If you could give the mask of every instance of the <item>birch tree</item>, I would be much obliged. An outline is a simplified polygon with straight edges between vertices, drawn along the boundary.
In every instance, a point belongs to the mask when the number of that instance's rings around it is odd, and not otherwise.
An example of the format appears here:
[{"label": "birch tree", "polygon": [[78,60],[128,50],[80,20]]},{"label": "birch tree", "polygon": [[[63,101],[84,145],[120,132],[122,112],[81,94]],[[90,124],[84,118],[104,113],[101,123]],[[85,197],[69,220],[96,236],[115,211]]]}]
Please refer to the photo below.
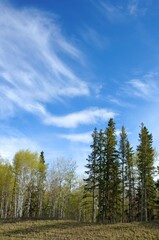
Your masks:
[{"label": "birch tree", "polygon": [[37,153],[33,153],[28,150],[22,150],[16,153],[13,161],[14,175],[15,178],[14,183],[14,215],[16,218],[19,217],[21,218],[24,214],[28,217],[30,216],[30,212],[31,204],[32,194],[37,184],[36,179],[37,170],[38,162],[38,155]]}]

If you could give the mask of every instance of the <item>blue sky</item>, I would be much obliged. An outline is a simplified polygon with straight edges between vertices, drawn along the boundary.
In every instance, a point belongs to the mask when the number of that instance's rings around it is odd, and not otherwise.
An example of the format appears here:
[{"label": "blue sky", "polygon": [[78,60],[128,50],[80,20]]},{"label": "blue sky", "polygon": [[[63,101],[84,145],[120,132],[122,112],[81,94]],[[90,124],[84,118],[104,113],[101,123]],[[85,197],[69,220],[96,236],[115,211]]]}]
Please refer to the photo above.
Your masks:
[{"label": "blue sky", "polygon": [[12,160],[15,153],[21,149],[28,149],[39,152],[44,150],[46,161],[50,166],[57,158],[62,157],[76,161],[78,166],[78,171],[82,172],[86,163],[86,158],[90,151],[91,135],[94,127],[105,129],[109,118],[113,116],[118,134],[123,124],[126,128],[131,142],[135,149],[138,142],[138,135],[142,121],[153,135],[154,145],[158,150],[159,130],[159,114],[158,110],[159,96],[159,0],[110,0],[44,0],[16,0],[4,1],[0,0],[0,6],[1,11],[0,18],[0,153],[2,157]]}]

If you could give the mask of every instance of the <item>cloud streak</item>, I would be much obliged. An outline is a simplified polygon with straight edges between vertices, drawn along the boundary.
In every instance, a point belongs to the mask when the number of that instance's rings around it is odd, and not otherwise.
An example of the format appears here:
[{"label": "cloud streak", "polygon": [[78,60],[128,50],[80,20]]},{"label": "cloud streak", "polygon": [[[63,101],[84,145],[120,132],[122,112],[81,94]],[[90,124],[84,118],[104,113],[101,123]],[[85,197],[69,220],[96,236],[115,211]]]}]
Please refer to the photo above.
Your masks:
[{"label": "cloud streak", "polygon": [[[6,6],[0,3],[1,12],[0,17],[0,57],[0,109],[0,119],[5,118],[10,115],[14,115],[17,108],[20,108],[26,111],[32,112],[33,107],[36,109],[40,107],[45,113],[45,115],[49,114],[45,108],[45,104],[65,98],[80,96],[87,96],[91,93],[89,87],[72,69],[75,63],[79,64],[83,60],[83,56],[79,49],[69,42],[71,41],[64,37],[59,26],[52,15],[52,18],[35,9],[26,9],[18,10],[10,6]],[[65,63],[69,60],[69,66]]]},{"label": "cloud streak", "polygon": [[125,19],[124,13],[123,11],[123,7],[116,5],[113,4],[108,2],[109,1],[104,2],[106,1],[101,1],[100,4],[100,8],[101,10],[109,21],[113,23],[123,22]]},{"label": "cloud streak", "polygon": [[148,73],[139,78],[135,78],[128,81],[126,86],[125,91],[126,92],[130,95],[139,97],[149,101],[157,101],[159,100],[158,95],[159,91],[158,78],[158,73]]},{"label": "cloud streak", "polygon": [[92,135],[91,137],[92,133],[90,132],[86,132],[86,133],[70,134],[65,134],[59,135],[59,137],[70,141],[73,142],[78,142],[83,143],[90,144],[92,140]]},{"label": "cloud streak", "polygon": [[144,16],[148,10],[149,6],[150,1],[149,3],[149,1],[141,0],[131,0],[128,5],[127,10],[128,8],[128,13],[133,16]]},{"label": "cloud streak", "polygon": [[59,127],[70,128],[75,128],[83,124],[87,125],[90,124],[95,124],[101,121],[106,121],[111,118],[114,118],[116,114],[113,112],[103,108],[90,108],[80,111],[71,113],[66,115],[60,116],[51,115],[45,111],[45,109],[40,105],[38,106],[32,106],[29,107],[34,112],[41,117],[46,125],[51,125]]},{"label": "cloud streak", "polygon": [[123,2],[119,1],[116,3],[111,3],[113,2],[108,0],[106,1],[103,0],[99,1],[99,4],[94,4],[100,11],[111,23],[116,24],[122,23],[127,21],[128,19],[128,17],[135,17],[142,16],[146,15],[147,12],[151,3],[151,1],[139,0],[131,0]]},{"label": "cloud streak", "polygon": [[110,44],[110,39],[109,41],[108,37],[104,36],[97,31],[92,27],[88,26],[84,26],[84,27],[81,32],[81,35],[84,40],[87,44],[97,48],[99,49],[103,49],[108,47]]}]

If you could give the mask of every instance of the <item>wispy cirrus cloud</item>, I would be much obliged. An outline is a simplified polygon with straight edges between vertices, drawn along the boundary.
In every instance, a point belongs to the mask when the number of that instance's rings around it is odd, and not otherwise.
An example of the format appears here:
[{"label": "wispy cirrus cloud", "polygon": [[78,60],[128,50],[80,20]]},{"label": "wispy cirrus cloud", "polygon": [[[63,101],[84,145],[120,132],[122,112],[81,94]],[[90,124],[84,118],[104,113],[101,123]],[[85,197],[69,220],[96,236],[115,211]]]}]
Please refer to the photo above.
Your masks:
[{"label": "wispy cirrus cloud", "polygon": [[110,103],[119,107],[126,108],[133,108],[133,104],[132,104],[121,99],[121,95],[120,98],[118,98],[120,97],[115,95],[117,95],[117,93],[113,94],[116,96],[111,95],[108,95],[106,99],[106,101],[110,102]]},{"label": "wispy cirrus cloud", "polygon": [[152,84],[147,82],[143,82],[142,80],[138,79],[133,79],[129,81],[130,86],[133,88],[134,92],[135,95],[138,96],[142,97],[146,97],[150,96],[153,90],[153,86]]},{"label": "wispy cirrus cloud", "polygon": [[43,106],[39,105],[35,106],[36,105],[32,106],[29,106],[29,109],[32,109],[33,113],[34,112],[41,117],[43,122],[48,125],[51,125],[59,127],[70,128],[75,128],[80,125],[84,124],[86,125],[91,124],[95,124],[101,121],[105,121],[111,118],[114,118],[116,114],[115,112],[102,108],[90,108],[80,111],[71,113],[66,115],[60,116],[58,116],[52,115],[47,112],[46,111]]},{"label": "wispy cirrus cloud", "polygon": [[[67,97],[67,98],[79,96],[87,96],[91,93],[88,84],[82,80],[79,75],[72,70],[75,59],[78,65],[83,59],[83,53],[63,35],[60,27],[53,16],[49,16],[38,10],[32,9],[16,9],[9,5],[5,5],[1,3],[0,6],[1,11],[0,18],[0,68],[0,118],[4,118],[10,115],[14,115],[17,108],[20,108],[26,111],[32,112],[33,109],[41,108],[46,113],[43,115],[49,115],[45,107],[45,104]],[[67,60],[69,60],[70,65],[67,65]]]},{"label": "wispy cirrus cloud", "polygon": [[131,15],[136,15],[138,11],[138,1],[136,0],[132,0],[134,1],[130,1],[130,3],[128,5],[128,11],[130,14]]},{"label": "wispy cirrus cloud", "polygon": [[108,37],[104,36],[102,35],[104,34],[101,34],[96,30],[92,27],[88,26],[84,26],[81,32],[81,35],[85,42],[94,47],[99,48],[97,49],[102,49],[108,47],[110,45],[110,41]]},{"label": "wispy cirrus cloud", "polygon": [[149,73],[137,78],[134,78],[128,81],[125,88],[124,89],[125,93],[129,94],[127,95],[136,96],[147,100],[154,101],[158,101],[159,97],[158,98],[159,90],[159,86],[158,82],[159,74],[155,72],[150,72],[152,73]]},{"label": "wispy cirrus cloud", "polygon": [[80,133],[68,134],[63,134],[59,135],[59,137],[70,141],[72,142],[76,142],[87,143],[85,144],[91,143],[92,139],[92,132],[88,132],[84,133]]},{"label": "wispy cirrus cloud", "polygon": [[125,18],[124,14],[123,13],[123,6],[112,4],[111,2],[107,1],[100,1],[100,8],[103,13],[107,18],[110,22],[114,23],[118,22],[122,22]]},{"label": "wispy cirrus cloud", "polygon": [[140,16],[144,16],[147,12],[151,3],[151,1],[141,0],[131,0],[123,2],[119,1],[115,3],[114,3],[111,1],[107,0],[105,1],[101,0],[98,4],[94,4],[104,15],[111,23],[118,23],[125,22],[129,16],[134,17]]},{"label": "wispy cirrus cloud", "polygon": [[133,16],[144,16],[148,10],[149,9],[150,1],[140,0],[130,0],[127,7],[128,13]]}]

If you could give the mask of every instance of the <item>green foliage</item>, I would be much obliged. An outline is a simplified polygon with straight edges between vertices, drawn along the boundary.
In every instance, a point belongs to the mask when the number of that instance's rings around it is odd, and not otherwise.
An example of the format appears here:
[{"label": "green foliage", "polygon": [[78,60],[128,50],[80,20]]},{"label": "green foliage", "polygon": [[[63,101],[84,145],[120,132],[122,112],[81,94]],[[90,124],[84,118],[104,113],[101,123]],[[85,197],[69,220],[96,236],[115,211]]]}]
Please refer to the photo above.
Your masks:
[{"label": "green foliage", "polygon": [[99,222],[112,223],[121,221],[125,222],[137,220],[145,221],[150,220],[154,217],[154,213],[156,196],[156,192],[154,186],[153,174],[154,168],[154,150],[152,146],[152,136],[143,124],[139,136],[140,145],[137,148],[137,154],[135,155],[128,140],[125,128],[123,126],[120,134],[119,147],[119,151],[117,151],[117,142],[114,119],[108,120],[108,125],[104,133],[102,129],[98,132],[96,127],[92,135],[93,139],[91,147],[91,153],[88,157],[86,166],[88,170],[86,172],[88,178],[85,179],[85,195],[90,202],[90,197],[92,197],[92,222],[96,221]]},{"label": "green foliage", "polygon": [[91,151],[87,159],[86,170],[86,177],[84,181],[79,180],[76,174],[76,165],[74,161],[60,158],[55,162],[52,169],[48,168],[43,151],[39,154],[26,150],[18,151],[15,155],[12,164],[0,159],[0,218],[40,218],[69,219],[81,221],[104,223],[129,222],[138,221],[148,221],[159,217],[159,205],[158,182],[154,183],[154,161],[157,155],[152,146],[152,134],[149,133],[146,127],[142,124],[139,136],[139,144],[135,153],[134,153],[127,136],[126,130],[123,126],[118,143],[117,139],[114,119],[110,119],[105,130],[99,131],[95,128],[92,134],[92,138]]},{"label": "green foliage", "polygon": [[137,148],[137,157],[138,157],[137,161],[139,177],[139,189],[141,197],[140,206],[141,207],[141,211],[140,215],[141,217],[141,221],[145,221],[150,220],[153,216],[153,208],[155,196],[155,186],[153,178],[154,164],[154,150],[152,146],[152,134],[149,134],[149,133],[146,127],[142,123],[141,127],[141,131],[139,135],[139,144]]},{"label": "green foliage", "polygon": [[2,160],[0,164],[0,204],[1,202],[0,209],[0,217],[2,218],[6,218],[11,216],[11,212],[12,196],[13,183],[14,181],[13,174],[13,170],[12,166],[8,163]]},{"label": "green foliage", "polygon": [[89,170],[85,172],[88,174],[88,178],[84,181],[86,181],[85,189],[90,193],[92,193],[92,222],[94,222],[96,217],[98,222],[115,222],[119,218],[120,188],[119,169],[118,152],[116,148],[117,144],[116,136],[115,131],[115,124],[112,118],[108,121],[108,126],[104,133],[101,129],[99,133],[96,128],[92,134],[93,140],[91,147],[92,151],[87,160],[88,162],[86,166]]}]

